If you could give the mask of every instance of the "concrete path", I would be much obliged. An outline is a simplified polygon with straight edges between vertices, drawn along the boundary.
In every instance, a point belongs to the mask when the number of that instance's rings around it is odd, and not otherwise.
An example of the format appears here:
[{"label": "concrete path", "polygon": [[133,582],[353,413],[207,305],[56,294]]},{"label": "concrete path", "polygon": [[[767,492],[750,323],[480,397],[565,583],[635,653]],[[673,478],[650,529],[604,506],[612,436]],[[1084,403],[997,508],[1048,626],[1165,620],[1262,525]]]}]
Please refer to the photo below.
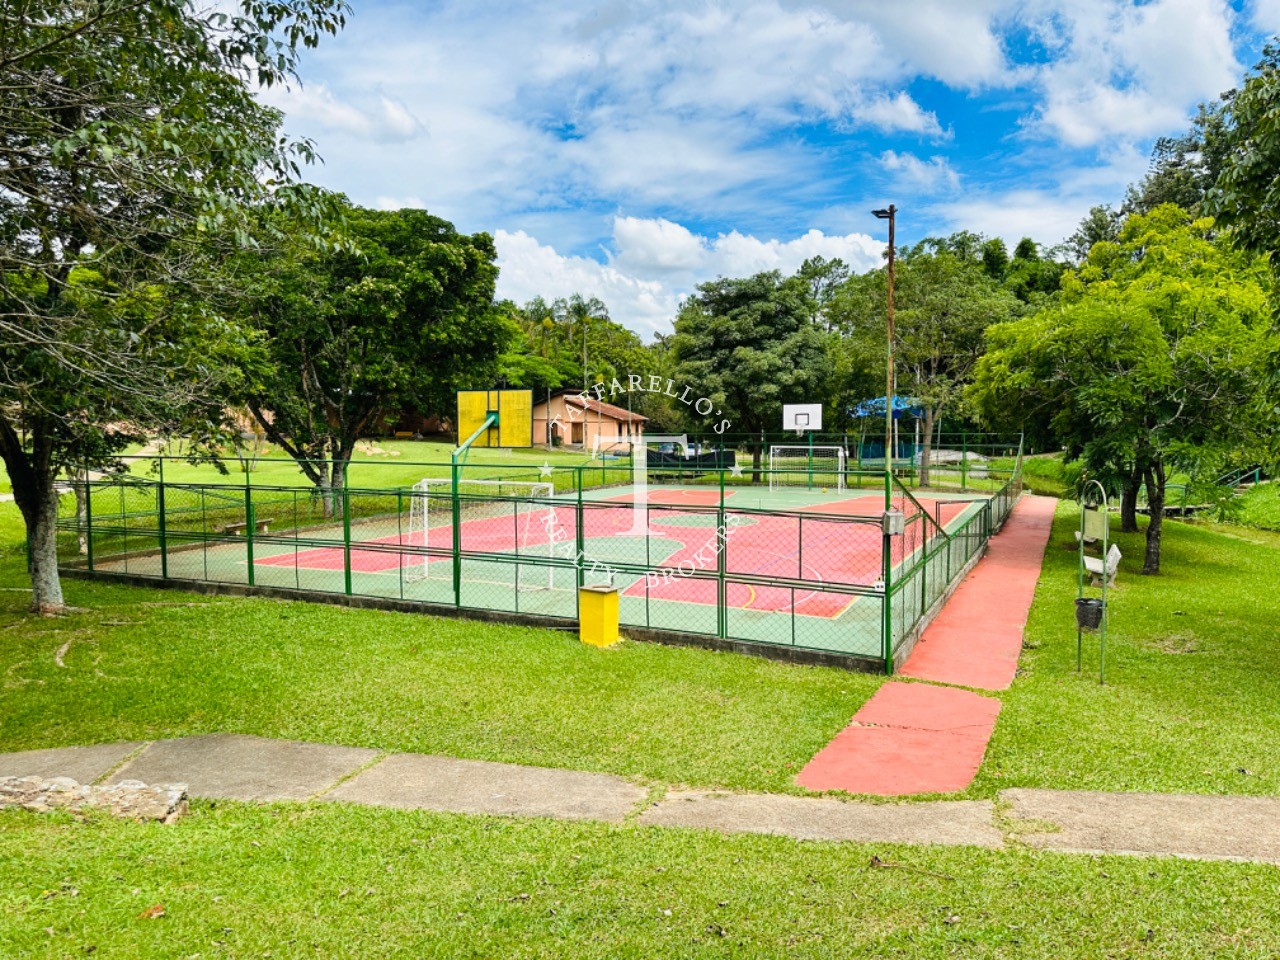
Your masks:
[{"label": "concrete path", "polygon": [[[1001,707],[999,700],[963,690],[894,681],[885,684],[854,716],[850,724],[808,762],[797,777],[797,783],[812,790],[842,790],[850,793],[892,796],[959,791],[970,785],[979,768]],[[898,675],[943,684],[987,690],[1006,690],[1015,675],[1025,624],[1034,595],[1057,501],[1053,498],[1025,496],[1018,501],[1000,533],[991,540],[985,554],[926,629]]]},{"label": "concrete path", "polygon": [[785,836],[799,840],[972,846],[996,849],[1017,845],[1067,852],[1114,853],[1257,861],[1280,864],[1280,797],[1120,794],[1014,789],[1001,792],[1003,816],[992,801],[937,801],[917,803],[860,803],[820,797],[714,791],[671,790],[652,802],[658,792],[617,776],[411,754],[385,754],[374,750],[223,734],[147,743],[124,743],[0,754],[0,776],[69,776],[83,783],[140,779],[156,787],[166,782],[186,783],[191,796],[209,799],[340,802],[474,814],[532,816]]}]

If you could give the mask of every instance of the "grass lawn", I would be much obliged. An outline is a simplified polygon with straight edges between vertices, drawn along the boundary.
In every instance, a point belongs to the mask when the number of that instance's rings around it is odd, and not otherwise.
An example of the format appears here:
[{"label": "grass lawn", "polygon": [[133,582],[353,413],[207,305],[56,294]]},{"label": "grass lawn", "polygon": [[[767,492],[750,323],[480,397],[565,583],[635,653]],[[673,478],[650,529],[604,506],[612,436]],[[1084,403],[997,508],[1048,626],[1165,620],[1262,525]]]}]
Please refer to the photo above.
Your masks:
[{"label": "grass lawn", "polygon": [[[1280,949],[1280,870],[1240,864],[800,842],[768,837],[727,837],[707,832],[375,810],[334,805],[262,806],[207,802],[172,827],[19,812],[0,813],[0,954],[7,958],[64,957],[622,957],[944,957],[1090,958],[1105,957],[1273,957]],[[160,904],[162,917],[140,916]]]},{"label": "grass lawn", "polygon": [[[7,535],[0,606],[0,667],[5,675],[0,750],[227,731],[619,773],[655,782],[792,791],[791,778],[879,686],[882,678],[828,669],[789,666],[736,655],[633,643],[604,652],[584,647],[568,632],[260,599],[216,598],[68,580],[69,599],[86,611],[60,620],[37,620],[25,616],[15,508],[0,504],[0,535]],[[1008,693],[987,761],[968,795],[989,796],[1007,786],[1261,794],[1280,792],[1273,745],[1280,740],[1280,717],[1274,694],[1280,663],[1273,624],[1280,621],[1280,593],[1273,588],[1274,560],[1280,536],[1233,526],[1168,522],[1163,575],[1140,576],[1141,535],[1118,537],[1125,558],[1113,603],[1107,686],[1097,684],[1096,641],[1089,642],[1086,671],[1076,675],[1073,600],[1075,594],[1074,505],[1060,506],[1030,622],[1021,673]]]},{"label": "grass lawn", "polygon": [[[384,488],[409,486],[426,476],[449,476],[453,445],[444,442],[399,440],[361,440],[349,466],[349,482],[354,487]],[[549,451],[541,449],[495,449],[475,448],[468,453],[468,477],[487,475],[499,476],[518,470],[522,477],[546,463],[562,468],[587,463],[587,456],[581,451]],[[223,474],[211,462],[191,463],[170,460],[164,464],[165,481],[180,483],[240,483],[245,479],[238,460],[231,458],[223,461],[229,472]],[[255,485],[309,486],[310,482],[293,461],[277,448],[273,447],[253,466],[249,481]],[[131,473],[155,479],[155,459],[125,460]]]},{"label": "grass lawn", "polygon": [[1280,531],[1280,483],[1273,481],[1267,481],[1253,486],[1242,495],[1240,502],[1240,512],[1236,520],[1240,524],[1265,530]]},{"label": "grass lawn", "polygon": [[1236,526],[1166,522],[1161,575],[1141,576],[1143,535],[1115,536],[1124,554],[1117,590],[1113,591],[1106,686],[1097,684],[1098,640],[1086,637],[1086,671],[1077,676],[1073,601],[1077,585],[1073,533],[1079,526],[1075,504],[1063,503],[1059,508],[1030,619],[1020,675],[1003,699],[1004,709],[974,792],[989,793],[1002,787],[1031,786],[1103,790],[1267,794],[1280,792],[1280,766],[1276,762],[1276,744],[1280,742],[1280,710],[1276,696],[1280,665],[1276,626],[1280,619],[1276,558],[1280,536]]},{"label": "grass lawn", "polygon": [[[452,445],[444,442],[400,440],[361,440],[348,469],[352,487],[381,488],[407,487],[426,477],[444,477],[450,475]],[[559,471],[590,462],[587,455],[580,450],[500,449],[475,448],[468,453],[466,478],[515,476],[521,479],[539,479],[538,468],[547,462]],[[165,481],[176,483],[242,484],[245,480],[239,460],[229,456],[223,462],[226,473],[210,460],[192,464],[181,460],[168,460],[164,466]],[[250,475],[250,484],[262,486],[312,486],[293,460],[272,446],[254,466]],[[139,445],[125,451],[123,463],[130,474],[155,480],[158,475],[155,457],[138,456]],[[0,493],[10,492],[11,486],[3,466],[0,462]]]},{"label": "grass lawn", "polygon": [[[602,651],[582,645],[571,632],[262,599],[200,597],[182,593],[66,580],[68,599],[85,611],[64,618],[40,620],[26,615],[19,558],[9,547],[0,594],[0,671],[4,683],[0,751],[223,731],[616,773],[664,782],[794,791],[789,780],[877,688],[883,678],[832,669],[792,666],[744,656],[636,643]],[[16,533],[10,504],[0,506],[1,529]],[[66,644],[62,668],[54,658]]]}]

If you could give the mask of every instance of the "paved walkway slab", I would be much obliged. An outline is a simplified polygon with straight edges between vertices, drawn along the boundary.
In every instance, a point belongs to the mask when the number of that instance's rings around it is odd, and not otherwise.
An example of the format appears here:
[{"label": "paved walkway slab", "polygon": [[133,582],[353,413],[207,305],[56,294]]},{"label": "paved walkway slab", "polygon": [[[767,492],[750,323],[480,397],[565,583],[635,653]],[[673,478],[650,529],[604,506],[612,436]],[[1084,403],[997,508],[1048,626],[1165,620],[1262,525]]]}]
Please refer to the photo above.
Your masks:
[{"label": "paved walkway slab", "polygon": [[854,720],[805,766],[795,781],[810,790],[843,790],[851,793],[887,796],[952,792],[966,788],[978,771],[1000,708],[1000,701],[968,691],[917,683],[888,682],[855,715]]},{"label": "paved walkway slab", "polygon": [[389,756],[327,794],[323,799],[372,805],[481,814],[538,816],[619,822],[647,796],[646,788],[612,775],[421,755],[400,754]]},{"label": "paved walkway slab", "polygon": [[213,799],[258,800],[303,800],[316,794],[378,757],[378,751],[372,749],[286,741],[232,734],[218,734],[155,742],[115,773],[108,781],[138,780],[148,784],[186,782],[190,796]]},{"label": "paved walkway slab", "polygon": [[1003,836],[993,825],[993,804],[988,801],[950,801],[907,804],[875,804],[782,795],[683,791],[671,793],[641,816],[641,825],[705,828],[727,833],[756,833],[781,835],[803,840],[882,842],[917,844],[966,845],[995,848],[1003,846]]},{"label": "paved walkway slab", "polygon": [[927,629],[899,672],[902,676],[993,691],[1008,689],[1015,675],[1027,618],[1039,576],[1057,502],[1055,498],[1025,495],[1018,501],[1000,533],[990,540],[986,554],[962,582]]},{"label": "paved walkway slab", "polygon": [[133,752],[144,745],[145,741],[24,751],[0,755],[0,777],[22,777],[35,775],[43,778],[68,777],[82,784],[91,784],[111,770]]},{"label": "paved walkway slab", "polygon": [[1011,804],[1011,818],[1048,822],[1058,827],[1055,832],[1030,831],[1020,839],[1037,848],[1073,852],[1133,853],[1219,859],[1240,859],[1280,863],[1280,797],[1258,797],[1146,794],[1123,794],[1010,788],[999,795]]}]

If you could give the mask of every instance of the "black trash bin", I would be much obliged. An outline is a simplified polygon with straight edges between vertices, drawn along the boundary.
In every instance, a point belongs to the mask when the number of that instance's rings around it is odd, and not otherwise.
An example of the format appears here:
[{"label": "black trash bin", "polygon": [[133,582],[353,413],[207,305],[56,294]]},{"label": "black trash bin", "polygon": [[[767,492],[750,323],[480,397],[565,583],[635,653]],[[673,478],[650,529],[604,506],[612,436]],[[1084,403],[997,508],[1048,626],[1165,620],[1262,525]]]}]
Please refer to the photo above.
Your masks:
[{"label": "black trash bin", "polygon": [[1076,607],[1076,618],[1078,627],[1083,630],[1090,631],[1096,631],[1101,627],[1105,605],[1101,599],[1093,598],[1079,598],[1075,601]]}]

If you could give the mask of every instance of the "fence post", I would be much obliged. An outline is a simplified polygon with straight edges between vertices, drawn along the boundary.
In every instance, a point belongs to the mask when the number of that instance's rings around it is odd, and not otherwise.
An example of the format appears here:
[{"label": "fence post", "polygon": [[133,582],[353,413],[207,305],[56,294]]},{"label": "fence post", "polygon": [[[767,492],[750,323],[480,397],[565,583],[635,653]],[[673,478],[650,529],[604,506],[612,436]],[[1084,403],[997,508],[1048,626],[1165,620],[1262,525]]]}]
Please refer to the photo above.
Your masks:
[{"label": "fence post", "polygon": [[967,434],[962,432],[962,461],[961,465],[962,487],[962,491],[967,490]]},{"label": "fence post", "polygon": [[455,452],[451,464],[451,532],[452,554],[452,572],[455,602],[455,607],[459,609],[461,605],[460,598],[462,565],[461,544],[459,491],[460,487],[460,466]]},{"label": "fence post", "polygon": [[726,529],[724,472],[722,468],[719,472],[719,491],[717,537],[719,538],[717,557],[718,591],[717,599],[718,611],[718,637],[727,639],[727,594],[726,571],[727,533]]},{"label": "fence post", "polygon": [[[157,492],[157,501],[158,515],[157,524],[161,564],[161,573],[162,579],[168,579],[167,545],[166,526],[166,491],[164,475],[164,460],[162,456],[158,461],[158,468],[159,482]],[[86,499],[86,510],[88,509]]]},{"label": "fence post", "polygon": [[[244,489],[245,511],[245,527],[247,568],[247,582],[250,587],[255,586],[254,554],[254,536],[256,529],[250,482],[250,475],[246,464],[245,476],[246,480]],[[348,593],[350,592],[348,576]]]},{"label": "fence post", "polygon": [[[584,514],[582,491],[583,476],[581,471],[585,468],[581,467],[575,468],[577,493],[575,528],[575,547],[576,551],[575,564],[577,572],[577,586],[580,590],[585,583],[585,571],[584,567],[585,547]],[[633,499],[636,494],[633,490]]]},{"label": "fence post", "polygon": [[344,585],[345,593],[349,597],[352,593],[351,534],[349,491],[348,484],[349,480],[347,468],[348,464],[345,460],[342,465],[342,495],[344,554]]},{"label": "fence post", "polygon": [[[893,675],[893,641],[891,599],[892,547],[892,540],[889,534],[882,532],[882,549],[883,581],[884,585],[882,606],[883,620],[882,626],[884,650],[884,667],[886,675]],[[794,607],[792,613],[794,618]]]}]

